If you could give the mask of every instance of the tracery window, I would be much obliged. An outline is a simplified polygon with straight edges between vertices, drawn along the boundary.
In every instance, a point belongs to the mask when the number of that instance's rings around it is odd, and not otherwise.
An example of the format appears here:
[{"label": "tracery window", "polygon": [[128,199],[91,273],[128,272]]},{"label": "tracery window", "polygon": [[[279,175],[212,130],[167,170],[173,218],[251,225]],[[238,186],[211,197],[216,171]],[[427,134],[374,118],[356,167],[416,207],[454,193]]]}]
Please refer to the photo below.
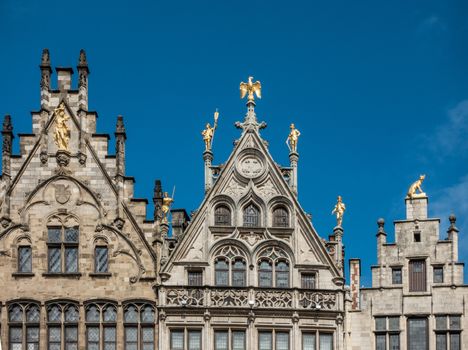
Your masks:
[{"label": "tracery window", "polygon": [[77,305],[65,303],[56,303],[48,305],[47,311],[48,341],[48,350],[62,350],[62,342],[64,345],[63,350],[77,350],[78,338],[78,328],[79,314]]},{"label": "tracery window", "polygon": [[252,203],[251,203],[244,209],[243,216],[243,226],[248,227],[256,227],[260,226],[260,211],[257,206]]},{"label": "tracery window", "polygon": [[289,278],[290,274],[289,267],[289,261],[286,254],[283,250],[276,247],[271,247],[264,250],[259,254],[260,258],[258,260],[258,283],[260,287],[266,287],[289,288]]},{"label": "tracery window", "polygon": [[148,303],[130,303],[125,305],[124,310],[124,328],[125,350],[154,350],[154,337],[155,315],[154,306]]},{"label": "tracery window", "polygon": [[287,209],[283,206],[277,206],[273,211],[273,227],[289,227],[289,213]]},{"label": "tracery window", "polygon": [[115,350],[116,346],[116,329],[117,313],[115,305],[109,303],[103,304],[98,304],[95,303],[86,305],[86,324],[87,346],[87,350]]},{"label": "tracery window", "polygon": [[49,226],[48,229],[47,245],[48,249],[48,269],[49,273],[78,273],[78,254],[79,232],[79,227],[77,226],[70,227],[58,226]]},{"label": "tracery window", "polygon": [[232,246],[227,246],[218,250],[215,255],[216,256],[214,265],[215,267],[215,285],[220,286],[246,286],[247,282],[246,267],[246,258],[242,251],[236,247]]},{"label": "tracery window", "polygon": [[35,303],[15,303],[8,306],[9,336],[9,350],[23,350],[21,349],[35,350],[39,350],[39,334],[40,312],[40,306]]},{"label": "tracery window", "polygon": [[27,245],[28,246],[22,245],[18,247],[18,273],[31,273],[32,271],[32,250],[31,246]]},{"label": "tracery window", "polygon": [[225,205],[218,205],[215,210],[215,225],[218,226],[231,226],[231,212],[229,208]]}]

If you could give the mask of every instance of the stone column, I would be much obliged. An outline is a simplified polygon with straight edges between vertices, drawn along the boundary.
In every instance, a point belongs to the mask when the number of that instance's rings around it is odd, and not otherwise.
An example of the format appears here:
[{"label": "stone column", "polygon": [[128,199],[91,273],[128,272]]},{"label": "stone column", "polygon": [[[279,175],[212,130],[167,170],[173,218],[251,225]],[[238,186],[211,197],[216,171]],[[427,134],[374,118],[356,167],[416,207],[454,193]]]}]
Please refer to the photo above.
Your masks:
[{"label": "stone column", "polygon": [[451,255],[451,285],[455,285],[457,282],[455,278],[455,264],[458,260],[458,235],[459,231],[457,227],[455,226],[456,220],[456,218],[454,214],[449,215],[450,226],[447,232],[448,234],[448,239],[452,241],[451,248],[452,248]]},{"label": "stone column", "polygon": [[126,133],[123,120],[123,118],[120,114],[117,119],[116,129],[115,134],[116,142],[115,146],[116,158],[116,182],[118,189],[118,212],[117,214],[118,218],[123,218],[123,209],[122,202],[124,199],[124,188],[125,166],[125,149]]},{"label": "stone column", "polygon": [[79,108],[86,111],[88,110],[88,80],[89,70],[85,52],[82,48],[80,51],[79,60],[77,68],[79,75],[78,86],[79,94],[78,98],[79,102]]},{"label": "stone column", "polygon": [[49,105],[50,93],[50,80],[52,69],[51,70],[49,51],[48,49],[44,49],[42,52],[41,62],[40,66],[41,72],[41,80],[40,85],[41,91],[40,95],[41,107],[43,109],[48,109]]},{"label": "stone column", "polygon": [[211,167],[213,159],[213,154],[211,150],[205,150],[203,154],[204,163],[205,167],[204,166],[205,180],[205,193],[207,193],[211,188],[213,183],[212,178],[213,176]]},{"label": "stone column", "polygon": [[296,197],[298,193],[297,184],[297,165],[299,157],[298,153],[292,150],[289,154],[290,164],[292,171],[290,181],[290,186]]},{"label": "stone column", "polygon": [[379,218],[377,222],[378,226],[378,232],[376,236],[377,238],[377,262],[380,266],[381,265],[383,257],[383,245],[386,244],[386,239],[387,235],[385,231],[384,230],[384,226],[385,222],[383,218]]},{"label": "stone column", "polygon": [[10,197],[7,191],[9,190],[11,182],[11,156],[12,152],[13,128],[10,115],[5,115],[3,124],[2,135],[3,140],[2,147],[2,185],[4,193],[3,194],[4,198],[2,208],[2,223],[4,220],[9,221],[10,219]]}]

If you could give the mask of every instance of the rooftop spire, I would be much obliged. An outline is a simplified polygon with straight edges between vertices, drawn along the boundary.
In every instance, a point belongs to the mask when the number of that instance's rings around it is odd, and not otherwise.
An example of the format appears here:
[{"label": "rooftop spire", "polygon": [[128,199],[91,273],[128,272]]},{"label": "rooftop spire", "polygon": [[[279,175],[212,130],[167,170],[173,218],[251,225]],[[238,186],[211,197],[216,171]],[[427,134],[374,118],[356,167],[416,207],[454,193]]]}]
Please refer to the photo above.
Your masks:
[{"label": "rooftop spire", "polygon": [[240,83],[240,98],[242,99],[247,96],[247,111],[244,122],[236,122],[235,126],[238,128],[242,128],[244,131],[249,130],[255,130],[257,131],[266,127],[266,123],[264,122],[258,123],[255,112],[255,96],[260,99],[261,97],[261,84],[259,81],[253,82],[253,77],[249,75],[247,83],[243,82]]}]

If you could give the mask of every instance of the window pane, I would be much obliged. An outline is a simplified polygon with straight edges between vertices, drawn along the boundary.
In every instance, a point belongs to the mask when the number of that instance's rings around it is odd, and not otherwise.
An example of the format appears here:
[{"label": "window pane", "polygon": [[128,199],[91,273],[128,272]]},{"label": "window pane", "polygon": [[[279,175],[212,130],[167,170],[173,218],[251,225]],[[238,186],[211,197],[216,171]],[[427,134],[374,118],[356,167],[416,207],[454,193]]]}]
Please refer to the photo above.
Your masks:
[{"label": "window pane", "polygon": [[87,330],[87,335],[88,343],[99,342],[100,335],[99,328],[100,327],[88,327]]},{"label": "window pane", "polygon": [[244,215],[243,222],[244,226],[249,227],[258,227],[259,225],[259,211],[257,207],[252,204],[250,204],[244,211]]},{"label": "window pane", "polygon": [[457,330],[461,328],[460,320],[460,316],[450,316],[449,320],[450,324],[450,329],[455,329]]},{"label": "window pane", "polygon": [[115,342],[116,338],[116,328],[114,327],[108,327],[108,326],[103,328],[104,330],[104,338],[105,342]]},{"label": "window pane", "polygon": [[116,320],[116,312],[115,307],[111,306],[107,306],[103,313],[104,322],[115,322]]},{"label": "window pane", "polygon": [[399,334],[390,334],[389,337],[389,350],[400,350],[400,347]]},{"label": "window pane", "polygon": [[409,291],[426,291],[426,275],[425,260],[414,260],[409,262],[410,279],[409,277],[410,286]]},{"label": "window pane", "polygon": [[436,283],[443,283],[443,267],[434,267],[433,270],[434,274],[433,275],[433,282]]},{"label": "window pane", "polygon": [[67,242],[71,242],[78,243],[79,231],[78,227],[75,227],[71,228],[65,228],[65,241]]},{"label": "window pane", "polygon": [[245,331],[233,331],[232,334],[232,350],[245,350],[246,342],[245,335]]},{"label": "window pane", "polygon": [[259,271],[259,286],[262,287],[271,287],[272,285],[272,272]]},{"label": "window pane", "polygon": [[228,264],[225,260],[221,259],[215,262],[215,284],[218,285],[224,286],[228,285],[229,281],[228,282],[229,270],[229,266]]},{"label": "window pane", "polygon": [[289,350],[289,333],[285,332],[276,332],[276,350]]},{"label": "window pane", "polygon": [[436,350],[447,350],[447,338],[446,334],[436,334]]},{"label": "window pane", "polygon": [[60,342],[61,340],[61,328],[59,327],[49,327],[49,342]]},{"label": "window pane", "polygon": [[202,271],[188,271],[188,285],[191,286],[202,286],[203,284],[203,276]]},{"label": "window pane", "polygon": [[302,341],[303,345],[302,346],[302,350],[316,350],[316,336],[315,334],[307,333],[303,333],[302,337]]},{"label": "window pane", "polygon": [[17,305],[16,305],[12,307],[9,312],[9,320],[13,322],[22,322],[23,320],[23,310],[21,306]]},{"label": "window pane", "polygon": [[32,251],[31,247],[27,247],[23,246],[18,248],[18,271],[24,273],[33,271],[32,270]]},{"label": "window pane", "polygon": [[108,270],[108,248],[106,247],[100,246],[95,248],[95,272],[101,273],[109,271]]},{"label": "window pane", "polygon": [[375,317],[375,330],[378,331],[386,330],[386,317]]},{"label": "window pane", "polygon": [[460,334],[456,333],[452,334],[450,334],[450,350],[460,350]]},{"label": "window pane", "polygon": [[171,331],[171,350],[184,350],[184,332],[182,331]]},{"label": "window pane", "polygon": [[386,350],[386,334],[377,334],[376,337],[376,350]]},{"label": "window pane", "polygon": [[289,216],[288,212],[285,208],[281,207],[277,207],[273,212],[273,226],[276,227],[288,227],[289,225]]},{"label": "window pane", "polygon": [[125,327],[125,340],[128,342],[137,342],[138,340],[138,336],[137,327]]},{"label": "window pane", "polygon": [[141,322],[148,322],[153,323],[154,321],[154,312],[153,307],[147,305],[142,309],[141,316]]},{"label": "window pane", "polygon": [[320,334],[320,350],[333,350],[333,335],[331,334]]},{"label": "window pane", "polygon": [[100,320],[100,313],[98,307],[95,305],[91,305],[86,312],[86,321],[89,322],[99,322]]},{"label": "window pane", "polygon": [[411,319],[408,319],[408,350],[427,350],[428,346],[427,341],[428,341],[427,326],[427,319],[419,318],[415,318]]},{"label": "window pane", "polygon": [[61,228],[57,228],[48,228],[48,242],[53,243],[57,243],[61,242]]},{"label": "window pane", "polygon": [[[78,341],[78,328],[76,327],[66,327],[65,330],[65,341],[70,342],[74,342]],[[99,337],[99,327],[98,330],[98,339]]]},{"label": "window pane", "polygon": [[308,289],[315,289],[315,274],[309,273],[307,274],[301,274],[301,288]]},{"label": "window pane", "polygon": [[259,350],[272,350],[272,333],[270,332],[260,332],[259,335]]},{"label": "window pane", "polygon": [[142,328],[142,338],[143,342],[152,342],[154,339],[154,331],[152,327],[146,327]]},{"label": "window pane", "polygon": [[402,272],[401,268],[393,268],[392,271],[392,284],[402,284]]},{"label": "window pane", "polygon": [[228,350],[228,332],[226,331],[216,331],[215,334],[215,350]]},{"label": "window pane", "polygon": [[276,287],[281,288],[288,288],[289,286],[289,272],[276,272]]},{"label": "window pane", "polygon": [[53,273],[56,272],[61,272],[61,249],[59,248],[53,247],[49,247],[48,252],[48,259],[49,267],[48,271]]},{"label": "window pane", "polygon": [[137,311],[135,306],[131,305],[125,310],[124,316],[125,322],[138,322],[138,316]]},{"label": "window pane", "polygon": [[27,321],[30,322],[39,322],[40,320],[40,314],[39,307],[35,306],[31,306],[27,311]]},{"label": "window pane", "polygon": [[201,348],[201,331],[189,331],[188,334],[188,350],[200,350]]},{"label": "window pane", "polygon": [[61,322],[61,310],[58,305],[53,305],[48,312],[48,320],[51,322]]},{"label": "window pane", "polygon": [[222,226],[230,226],[231,224],[231,214],[229,209],[225,206],[218,206],[215,210],[215,225]]},{"label": "window pane", "polygon": [[437,316],[435,317],[436,321],[436,329],[440,330],[444,330],[447,329],[447,317],[445,316]]},{"label": "window pane", "polygon": [[37,327],[28,327],[27,330],[27,342],[38,342],[39,340],[39,328]]},{"label": "window pane", "polygon": [[393,331],[401,329],[400,328],[400,323],[399,325],[400,319],[399,317],[389,317],[388,320],[389,326],[389,330]]},{"label": "window pane", "polygon": [[67,247],[65,250],[65,272],[71,273],[79,271],[78,270],[78,248],[73,248]]},{"label": "window pane", "polygon": [[246,284],[246,275],[245,271],[233,271],[233,274],[232,279],[233,277],[232,285],[235,286],[245,286]]},{"label": "window pane", "polygon": [[20,343],[22,342],[22,328],[20,327],[10,327],[10,340],[11,342]]},{"label": "window pane", "polygon": [[79,316],[77,308],[74,306],[69,306],[65,312],[65,321],[70,322],[76,322],[79,320]]}]

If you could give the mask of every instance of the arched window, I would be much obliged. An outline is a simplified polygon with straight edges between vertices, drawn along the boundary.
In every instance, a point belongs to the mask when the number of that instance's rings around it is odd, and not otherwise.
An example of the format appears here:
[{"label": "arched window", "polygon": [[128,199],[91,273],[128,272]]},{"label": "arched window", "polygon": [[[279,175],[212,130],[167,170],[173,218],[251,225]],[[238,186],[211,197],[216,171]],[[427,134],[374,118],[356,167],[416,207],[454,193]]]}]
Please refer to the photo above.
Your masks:
[{"label": "arched window", "polygon": [[215,284],[218,286],[227,286],[229,283],[229,267],[228,262],[224,259],[218,259],[215,263]]},{"label": "arched window", "polygon": [[260,218],[259,220],[260,212],[258,208],[258,207],[253,204],[249,204],[244,210],[243,217],[243,226],[248,227],[258,227],[260,223]]},{"label": "arched window", "polygon": [[272,287],[273,285],[273,272],[272,265],[270,261],[265,259],[266,260],[261,260],[259,264],[259,286],[262,287]]},{"label": "arched window", "polygon": [[[48,335],[48,350],[60,350],[62,347],[62,342],[64,343],[64,349],[67,350],[77,349],[78,339],[78,324],[79,318],[78,307],[73,304],[55,304],[48,305],[47,317]],[[63,341],[62,338],[62,333],[64,336]]]},{"label": "arched window", "polygon": [[22,245],[18,247],[18,273],[31,273],[32,271],[32,250],[31,246],[27,245]]},{"label": "arched window", "polygon": [[9,342],[11,350],[22,349],[35,350],[39,350],[39,333],[40,311],[39,305],[32,303],[16,303],[9,306],[8,318],[9,324]]},{"label": "arched window", "polygon": [[289,266],[287,262],[283,261],[278,261],[276,264],[275,270],[276,278],[276,287],[281,288],[288,288],[289,286]]},{"label": "arched window", "polygon": [[258,283],[260,287],[266,287],[289,288],[290,275],[288,258],[285,252],[281,249],[277,247],[270,247],[265,249],[259,254],[258,267]]},{"label": "arched window", "polygon": [[125,350],[134,350],[138,349],[149,350],[154,350],[154,332],[155,314],[154,307],[149,304],[140,304],[132,303],[126,305],[124,308],[124,328]]},{"label": "arched window", "polygon": [[229,208],[225,205],[220,205],[216,207],[215,212],[215,225],[218,226],[231,226],[231,212]]},{"label": "arched window", "polygon": [[245,286],[246,284],[246,264],[244,260],[240,258],[236,258],[232,263],[232,285],[235,286]]},{"label": "arched window", "polygon": [[283,206],[277,206],[273,211],[273,227],[289,227],[289,213],[287,209]]},{"label": "arched window", "polygon": [[225,246],[217,250],[214,264],[215,268],[215,285],[222,286],[233,286],[242,287],[247,285],[247,277],[246,260],[245,255],[242,250],[235,246]]},{"label": "arched window", "polygon": [[116,350],[116,326],[117,314],[115,305],[111,304],[89,304],[86,308],[86,328],[87,350],[101,350],[101,342],[102,344],[102,350]]}]

